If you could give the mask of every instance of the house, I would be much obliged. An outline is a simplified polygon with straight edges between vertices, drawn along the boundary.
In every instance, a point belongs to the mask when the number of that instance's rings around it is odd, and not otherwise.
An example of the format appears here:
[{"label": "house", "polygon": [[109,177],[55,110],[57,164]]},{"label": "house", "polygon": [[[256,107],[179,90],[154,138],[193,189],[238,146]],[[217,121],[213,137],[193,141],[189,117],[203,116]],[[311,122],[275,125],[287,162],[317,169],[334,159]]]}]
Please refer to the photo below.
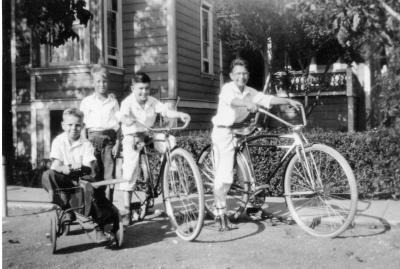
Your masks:
[{"label": "house", "polygon": [[12,43],[16,46],[12,49],[13,73],[12,89],[13,93],[13,141],[17,156],[29,156],[33,164],[48,156],[52,140],[61,130],[62,111],[69,107],[79,107],[80,100],[93,91],[90,69],[93,64],[100,63],[105,64],[111,75],[109,87],[119,100],[129,94],[129,84],[131,75],[135,72],[142,71],[150,74],[155,97],[166,103],[190,114],[192,118],[190,128],[195,129],[211,127],[210,119],[216,108],[216,103],[221,81],[221,53],[212,1],[204,0],[105,0],[101,1],[87,0],[87,7],[94,16],[87,27],[77,24],[74,29],[80,36],[80,40],[70,40],[65,45],[54,47],[39,44],[30,38],[29,31],[23,19],[18,17],[18,1],[14,1],[11,10],[15,23],[12,29]]},{"label": "house", "polygon": [[[211,128],[211,117],[215,112],[220,87],[226,78],[226,70],[231,56],[222,50],[222,45],[217,37],[216,17],[213,0],[86,0],[87,7],[94,16],[87,27],[76,24],[75,30],[80,36],[80,40],[70,40],[65,45],[57,47],[41,45],[31,38],[25,19],[18,17],[18,0],[13,0],[11,6],[12,22],[11,41],[13,140],[16,156],[28,156],[33,164],[48,157],[52,140],[61,130],[62,111],[70,106],[78,107],[81,99],[93,91],[90,73],[91,65],[99,63],[104,64],[112,75],[108,86],[120,101],[128,94],[130,78],[134,72],[143,71],[150,75],[155,97],[170,105],[188,113],[192,116],[191,129]],[[369,68],[354,70],[337,68],[332,70],[330,87],[323,90],[320,98],[324,105],[316,107],[310,118],[310,126],[344,130],[353,130],[362,129],[365,122],[365,111],[371,107],[371,101],[367,95],[370,88],[370,78],[362,74],[368,74]],[[294,72],[287,96],[311,103],[317,94],[317,90],[306,92],[302,87],[302,76]],[[317,64],[310,66],[310,73],[314,74],[314,86],[320,85]],[[261,63],[254,65],[261,75],[258,84],[263,84]],[[362,89],[354,87],[356,80],[354,74],[361,78]],[[256,61],[257,57],[248,60]],[[279,83],[272,85],[277,88]]]}]

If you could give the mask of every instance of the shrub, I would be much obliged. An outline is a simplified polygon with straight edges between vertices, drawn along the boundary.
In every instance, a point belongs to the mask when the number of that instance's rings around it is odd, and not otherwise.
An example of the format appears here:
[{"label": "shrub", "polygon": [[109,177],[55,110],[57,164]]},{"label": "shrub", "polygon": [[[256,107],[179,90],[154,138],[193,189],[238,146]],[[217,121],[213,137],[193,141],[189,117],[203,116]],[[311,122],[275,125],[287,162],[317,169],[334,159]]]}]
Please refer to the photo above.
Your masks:
[{"label": "shrub", "polygon": [[[319,143],[326,144],[334,148],[342,154],[348,161],[354,172],[356,179],[359,193],[361,198],[377,198],[400,197],[400,144],[398,141],[398,135],[394,129],[379,129],[370,131],[354,133],[326,132],[319,130],[306,131],[306,138],[312,143]],[[278,155],[259,147],[255,147],[250,149],[254,164],[257,163],[255,170],[256,178],[261,181],[268,179],[270,174],[274,169],[276,161],[283,155]],[[209,132],[202,133],[200,133],[178,137],[178,144],[191,152],[197,159],[203,147],[210,143]],[[282,168],[272,180],[270,188],[270,195],[278,195],[282,190],[279,184],[282,175]]]}]

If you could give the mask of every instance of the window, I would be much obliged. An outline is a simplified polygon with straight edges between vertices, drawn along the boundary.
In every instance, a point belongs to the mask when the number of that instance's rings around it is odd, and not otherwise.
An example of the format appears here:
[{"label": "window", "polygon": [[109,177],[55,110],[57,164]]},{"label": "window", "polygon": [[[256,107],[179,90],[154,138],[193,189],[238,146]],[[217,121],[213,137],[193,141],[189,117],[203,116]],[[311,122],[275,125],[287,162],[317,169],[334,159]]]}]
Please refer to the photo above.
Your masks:
[{"label": "window", "polygon": [[202,2],[200,13],[201,37],[201,69],[203,73],[213,74],[213,33],[212,29],[213,25],[212,9],[211,5],[205,2]]},{"label": "window", "polygon": [[81,26],[77,20],[73,26],[73,30],[79,37],[79,39],[69,39],[65,44],[58,47],[51,46],[47,45],[41,45],[41,60],[40,62],[41,66],[57,66],[75,64],[84,64],[87,60],[85,56],[85,28],[82,24]]},{"label": "window", "polygon": [[121,0],[105,0],[105,8],[104,17],[105,21],[104,26],[105,24],[104,34],[105,38],[104,42],[105,46],[105,64],[113,66],[122,66],[122,17]]}]

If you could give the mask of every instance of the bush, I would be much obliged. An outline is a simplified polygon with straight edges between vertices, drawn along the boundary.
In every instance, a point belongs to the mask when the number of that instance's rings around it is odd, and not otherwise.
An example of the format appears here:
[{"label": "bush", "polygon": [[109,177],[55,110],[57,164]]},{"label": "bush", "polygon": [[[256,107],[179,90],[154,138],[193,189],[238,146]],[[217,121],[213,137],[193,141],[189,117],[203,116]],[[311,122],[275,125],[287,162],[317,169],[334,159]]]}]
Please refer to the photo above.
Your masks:
[{"label": "bush", "polygon": [[[398,135],[394,129],[380,129],[371,131],[354,133],[326,132],[319,130],[313,130],[306,132],[307,139],[312,143],[319,143],[326,144],[334,148],[342,154],[348,161],[354,172],[356,179],[359,193],[361,198],[400,198],[400,144],[398,141]],[[276,166],[274,166],[280,155],[260,147],[255,147],[250,149],[254,164],[257,163],[255,170],[256,178],[261,181],[267,179]],[[197,132],[199,133],[178,137],[178,144],[191,152],[197,160],[203,147],[210,143],[209,132]],[[270,188],[270,195],[279,195],[282,189],[279,183],[282,176],[282,168],[272,180]],[[273,155],[275,159],[271,159]]]}]

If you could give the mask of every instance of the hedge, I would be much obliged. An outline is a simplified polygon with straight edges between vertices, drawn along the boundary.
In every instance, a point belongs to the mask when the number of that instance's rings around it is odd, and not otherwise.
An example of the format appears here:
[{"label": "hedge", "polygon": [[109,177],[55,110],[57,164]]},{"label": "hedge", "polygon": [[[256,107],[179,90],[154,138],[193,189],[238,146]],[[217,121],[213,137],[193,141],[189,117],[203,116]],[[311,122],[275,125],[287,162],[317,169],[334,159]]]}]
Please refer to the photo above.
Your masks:
[{"label": "hedge", "polygon": [[[399,134],[393,129],[380,129],[370,131],[353,133],[327,132],[319,130],[314,130],[308,131],[304,134],[311,143],[322,143],[331,146],[341,153],[348,161],[354,172],[358,187],[360,198],[372,198],[376,199],[383,198],[400,198],[400,144]],[[255,170],[256,178],[262,181],[274,167],[275,159],[271,158],[277,155],[270,152],[266,152],[264,148],[253,148],[251,151],[255,163],[257,163]],[[209,131],[192,133],[185,136],[178,137],[178,144],[191,152],[197,160],[203,147],[210,143]],[[278,173],[276,177],[272,180],[272,184],[270,190],[270,195],[275,195],[279,194],[281,190],[279,185],[275,185],[283,175]]]},{"label": "hedge", "polygon": [[[400,198],[400,149],[399,134],[393,129],[380,129],[371,131],[351,133],[329,132],[318,130],[305,131],[305,135],[311,143],[323,143],[331,146],[341,153],[348,161],[355,174],[359,193],[361,198],[372,198],[376,199],[383,198]],[[40,187],[40,178],[42,173],[48,164],[44,163],[42,167],[32,170],[32,166],[28,163],[28,159],[15,160],[17,165],[13,167],[14,175],[10,178],[8,183],[35,187]],[[269,174],[274,168],[278,157],[282,156],[270,151],[266,151],[265,148],[251,148],[251,154],[255,167],[256,178],[264,183]],[[192,153],[197,160],[203,148],[210,143],[210,131],[197,131],[181,135],[176,134],[178,144]],[[270,191],[269,195],[279,195],[282,189],[279,183],[282,176],[281,168],[271,182]]]}]

